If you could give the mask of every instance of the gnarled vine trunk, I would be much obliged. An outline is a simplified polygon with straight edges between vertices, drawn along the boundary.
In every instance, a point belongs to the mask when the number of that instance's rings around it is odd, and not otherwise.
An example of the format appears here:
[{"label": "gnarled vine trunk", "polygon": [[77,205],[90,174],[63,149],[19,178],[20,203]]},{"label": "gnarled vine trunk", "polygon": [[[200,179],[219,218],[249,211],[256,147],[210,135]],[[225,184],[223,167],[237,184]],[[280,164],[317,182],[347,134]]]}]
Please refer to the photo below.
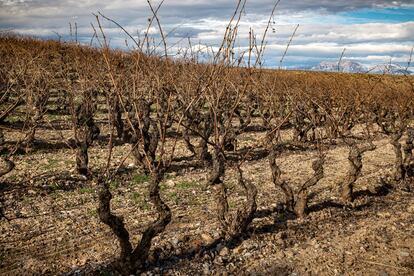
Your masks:
[{"label": "gnarled vine trunk", "polygon": [[[7,174],[13,170],[15,166],[14,162],[9,159],[9,157],[0,157],[0,177]],[[5,140],[3,132],[3,129],[0,128],[0,153],[2,152],[4,148],[3,148]]]},{"label": "gnarled vine trunk", "polygon": [[93,116],[94,114],[93,109],[94,111],[93,103],[89,102],[85,102],[79,106],[76,111],[76,115],[75,138],[77,151],[76,152],[76,169],[78,173],[85,176],[89,175],[88,162],[88,148],[92,145],[93,141],[97,139],[100,133],[100,129],[96,125]]},{"label": "gnarled vine trunk", "polygon": [[0,177],[5,175],[12,171],[13,170],[15,166],[14,162],[10,160],[7,158],[1,158],[0,165]]},{"label": "gnarled vine trunk", "polygon": [[[5,140],[4,133],[3,134],[3,130],[0,126],[0,145],[4,144]],[[0,122],[1,124],[1,120]]]},{"label": "gnarled vine trunk", "polygon": [[269,156],[269,163],[271,168],[272,174],[272,179],[275,186],[281,188],[285,196],[285,202],[286,210],[293,213],[298,217],[302,217],[305,216],[307,207],[308,199],[308,192],[310,188],[314,186],[324,177],[324,173],[323,166],[325,162],[325,158],[324,155],[320,155],[319,158],[312,163],[312,168],[314,172],[313,176],[305,182],[303,184],[296,193],[289,185],[286,181],[281,179],[281,175],[282,173],[277,163],[277,157],[280,153],[280,149],[276,146],[271,148]]},{"label": "gnarled vine trunk", "polygon": [[144,266],[148,258],[153,238],[162,233],[171,220],[171,210],[163,201],[160,196],[159,189],[159,185],[163,178],[163,171],[156,170],[151,174],[151,178],[149,188],[149,197],[150,201],[155,207],[158,213],[158,218],[146,228],[142,235],[141,239],[134,249],[133,246],[129,239],[129,233],[125,226],[124,222],[122,218],[113,214],[111,210],[110,203],[112,196],[107,183],[101,180],[100,186],[98,214],[102,222],[108,225],[117,237],[120,244],[121,250],[120,256],[114,264],[118,271],[125,275],[135,274],[138,270]]},{"label": "gnarled vine trunk", "polygon": [[405,174],[405,170],[403,162],[402,146],[400,142],[399,141],[402,136],[403,132],[404,131],[399,131],[391,135],[390,142],[393,147],[394,153],[395,153],[394,174],[394,180],[398,182],[399,181],[403,179]]},{"label": "gnarled vine trunk", "polygon": [[312,163],[312,168],[314,172],[314,175],[303,184],[300,188],[298,192],[296,197],[294,209],[295,213],[298,217],[303,217],[305,214],[307,208],[308,198],[308,192],[310,188],[314,186],[324,177],[324,173],[323,166],[325,162],[325,157],[323,156],[319,156],[319,158]]},{"label": "gnarled vine trunk", "polygon": [[294,195],[293,191],[286,181],[282,180],[281,177],[282,173],[277,163],[277,157],[279,156],[280,152],[280,148],[274,147],[273,146],[270,150],[269,157],[269,164],[271,168],[272,174],[272,179],[275,186],[281,188],[283,192],[285,195],[285,201],[286,209],[291,212],[294,212]]},{"label": "gnarled vine trunk", "polygon": [[[196,113],[195,115],[189,112],[186,113],[188,127],[184,128],[182,132],[184,141],[185,141],[187,149],[190,150],[197,160],[201,161],[206,165],[211,162],[212,157],[208,150],[208,142],[207,142],[211,135],[213,130],[211,123],[209,114],[200,114]],[[200,137],[198,142],[195,146],[191,142],[190,135],[193,131],[195,133]]]},{"label": "gnarled vine trunk", "polygon": [[244,190],[247,201],[237,209],[234,214],[230,214],[227,195],[227,189],[221,178],[225,176],[225,157],[222,151],[218,148],[216,148],[213,157],[213,166],[208,181],[209,185],[213,186],[217,203],[217,211],[218,219],[220,223],[222,232],[221,236],[227,240],[237,239],[241,234],[245,232],[252,221],[257,207],[256,201],[257,193],[256,186],[251,182],[244,179],[242,172],[239,166],[237,166],[238,180],[238,185]]},{"label": "gnarled vine trunk", "polygon": [[151,119],[151,108],[150,110],[151,103],[144,100],[140,100],[136,102],[139,110],[130,112],[129,115],[131,125],[124,125],[124,142],[131,144],[132,148],[132,155],[137,166],[144,170],[147,174],[149,172],[147,165],[152,163],[155,159],[156,152],[159,141],[159,131],[155,121]]},{"label": "gnarled vine trunk", "polygon": [[406,140],[403,148],[404,152],[404,158],[403,165],[404,163],[405,172],[407,177],[414,177],[414,160],[413,156],[414,142],[414,128],[408,128],[407,131],[407,138]]},{"label": "gnarled vine trunk", "polygon": [[257,194],[257,189],[255,185],[250,181],[244,179],[242,172],[239,166],[237,167],[238,173],[238,182],[239,186],[243,188],[246,198],[246,202],[236,210],[236,212],[230,221],[228,227],[227,234],[228,238],[232,239],[236,238],[246,231],[248,227],[252,221],[257,208],[256,200]]},{"label": "gnarled vine trunk", "polygon": [[124,124],[122,118],[122,111],[119,100],[116,96],[114,100],[115,101],[114,106],[114,111],[111,115],[115,118],[112,119],[114,123],[117,133],[117,137],[120,138],[122,138],[124,134]]},{"label": "gnarled vine trunk", "polygon": [[347,174],[346,178],[341,186],[341,198],[343,202],[349,203],[353,201],[354,199],[353,191],[354,185],[359,176],[360,176],[363,164],[362,163],[362,155],[366,152],[375,150],[376,146],[370,140],[369,144],[358,147],[359,146],[353,141],[349,143],[349,149],[348,160],[350,167]]}]

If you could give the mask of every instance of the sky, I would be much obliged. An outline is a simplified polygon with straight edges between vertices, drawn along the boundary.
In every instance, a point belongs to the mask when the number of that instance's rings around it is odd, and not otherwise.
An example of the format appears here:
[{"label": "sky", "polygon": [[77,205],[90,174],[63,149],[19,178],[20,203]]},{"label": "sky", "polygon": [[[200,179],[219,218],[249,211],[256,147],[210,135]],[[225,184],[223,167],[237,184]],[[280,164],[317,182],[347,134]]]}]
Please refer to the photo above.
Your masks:
[{"label": "sky", "polygon": [[[283,60],[282,68],[299,68],[313,66],[322,61],[338,61],[345,47],[344,60],[351,60],[370,66],[392,62],[405,67],[410,59],[410,53],[414,43],[414,0],[387,1],[378,0],[281,0],[272,19],[271,30],[266,38],[265,67],[278,67],[283,54],[295,28],[299,23],[299,27]],[[93,33],[92,24],[97,25],[93,13],[99,12],[115,20],[134,36],[143,35],[151,12],[146,0],[0,0],[0,31],[10,31],[45,38],[61,38],[67,40],[71,40],[69,23],[73,26],[77,23],[78,41],[89,44]],[[208,46],[215,50],[219,46],[228,22],[237,4],[237,0],[165,0],[159,12],[160,24],[167,35],[167,43],[171,46],[170,55],[182,47],[188,47],[188,37],[193,47]],[[260,38],[265,28],[275,1],[271,0],[248,0],[239,27],[239,34],[236,45],[241,52],[248,46],[248,32],[251,27]],[[126,48],[126,36],[116,25],[102,18],[102,25],[111,47],[118,48]],[[155,25],[149,32],[155,37],[159,37],[159,32]],[[159,1],[151,0],[152,5],[156,7]]]}]

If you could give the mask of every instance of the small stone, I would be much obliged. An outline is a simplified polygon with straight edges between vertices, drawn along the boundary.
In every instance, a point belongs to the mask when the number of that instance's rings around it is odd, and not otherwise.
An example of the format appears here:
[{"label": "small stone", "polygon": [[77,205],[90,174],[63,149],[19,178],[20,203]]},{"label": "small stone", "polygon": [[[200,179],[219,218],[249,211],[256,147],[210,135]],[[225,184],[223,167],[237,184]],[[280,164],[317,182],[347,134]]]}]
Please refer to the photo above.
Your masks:
[{"label": "small stone", "polygon": [[282,251],[278,251],[280,252],[276,253],[276,258],[283,260],[285,257],[285,253]]},{"label": "small stone", "polygon": [[176,238],[174,238],[171,240],[171,244],[174,246],[177,246],[179,242],[178,238],[174,237]]},{"label": "small stone", "polygon": [[286,251],[288,252],[285,252],[285,256],[288,258],[293,258],[294,254],[294,253],[290,251]]},{"label": "small stone", "polygon": [[208,234],[204,233],[201,234],[201,239],[203,240],[204,244],[210,244],[212,243],[214,239]]},{"label": "small stone", "polygon": [[174,181],[170,179],[171,180],[167,180],[166,182],[166,186],[171,188],[174,187],[175,187],[175,182]]},{"label": "small stone", "polygon": [[411,254],[407,251],[400,251],[399,254],[399,256],[404,257],[409,257],[410,255]]},{"label": "small stone", "polygon": [[194,253],[198,252],[203,244],[203,241],[199,239],[196,239],[192,241],[189,250],[190,253]]},{"label": "small stone", "polygon": [[219,255],[222,256],[227,256],[229,253],[229,249],[226,247],[224,247],[220,250]]},{"label": "small stone", "polygon": [[205,263],[203,265],[203,275],[210,275],[210,268],[209,264]]},{"label": "small stone", "polygon": [[230,263],[227,265],[227,269],[231,270],[232,269],[236,268],[235,264],[234,263]]},{"label": "small stone", "polygon": [[244,247],[242,248],[249,249],[254,249],[258,248],[258,244],[252,241],[247,240],[245,241],[244,241],[242,246]]},{"label": "small stone", "polygon": [[380,276],[389,276],[389,274],[385,271],[381,271],[377,274]]},{"label": "small stone", "polygon": [[388,212],[378,212],[377,214],[378,216],[383,218],[387,218],[391,217],[391,214]]},{"label": "small stone", "polygon": [[220,257],[215,258],[215,263],[218,264],[222,264],[223,263],[223,259],[219,256]]},{"label": "small stone", "polygon": [[242,253],[243,249],[242,250],[241,246],[239,246],[235,248],[234,247],[233,252],[234,254],[238,254]]}]

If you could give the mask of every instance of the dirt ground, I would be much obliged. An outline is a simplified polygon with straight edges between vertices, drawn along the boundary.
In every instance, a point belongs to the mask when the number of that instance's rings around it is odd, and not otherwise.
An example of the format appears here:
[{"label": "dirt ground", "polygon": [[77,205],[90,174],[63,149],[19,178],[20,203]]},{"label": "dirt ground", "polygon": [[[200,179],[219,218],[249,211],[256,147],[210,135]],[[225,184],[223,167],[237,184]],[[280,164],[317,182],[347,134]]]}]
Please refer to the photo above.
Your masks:
[{"label": "dirt ground", "polygon": [[[385,136],[375,140],[377,150],[364,154],[362,175],[356,184],[357,198],[352,208],[339,205],[338,189],[348,170],[347,147],[339,145],[328,149],[325,167],[325,176],[312,191],[309,215],[303,219],[294,219],[282,210],[283,194],[273,185],[267,158],[255,158],[242,166],[246,177],[258,186],[258,211],[247,233],[239,240],[226,244],[216,244],[206,248],[218,235],[219,226],[215,213],[216,204],[206,183],[206,169],[189,167],[187,159],[175,162],[176,170],[168,174],[161,188],[162,197],[172,209],[173,220],[164,232],[154,240],[147,271],[141,275],[368,275],[414,275],[414,192],[381,188],[378,180],[391,172],[394,154]],[[70,131],[53,131],[46,128],[38,132],[36,146],[31,153],[14,156],[15,170],[1,179],[5,215],[11,220],[0,220],[0,275],[77,275],[88,274],[111,275],[108,265],[118,254],[118,242],[107,226],[100,222],[97,216],[97,188],[95,180],[86,180],[74,174],[75,160],[74,151],[61,142],[63,137],[70,138]],[[148,178],[136,172],[128,157],[116,180],[111,183],[113,210],[124,218],[135,244],[146,225],[155,218],[155,210],[146,202]],[[312,175],[311,164],[317,152],[292,150],[283,153],[279,161],[285,180],[297,185]],[[107,151],[106,147],[107,137],[102,137],[90,151],[90,167],[96,176],[106,160]],[[242,192],[236,187],[233,170],[229,168],[226,173],[231,199],[230,207],[234,209],[244,198]],[[264,134],[252,132],[240,137],[240,146],[250,145]],[[114,163],[118,164],[129,151],[129,145],[117,145],[114,154]],[[185,157],[190,155],[180,143],[176,157]],[[13,140],[20,135],[15,131],[7,133],[6,140]]]}]

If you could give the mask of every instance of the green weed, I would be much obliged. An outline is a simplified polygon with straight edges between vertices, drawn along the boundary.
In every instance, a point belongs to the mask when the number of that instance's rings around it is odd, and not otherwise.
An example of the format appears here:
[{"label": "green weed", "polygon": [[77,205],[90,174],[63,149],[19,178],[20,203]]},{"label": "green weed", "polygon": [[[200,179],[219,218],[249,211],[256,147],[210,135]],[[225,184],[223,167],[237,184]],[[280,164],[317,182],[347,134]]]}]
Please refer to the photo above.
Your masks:
[{"label": "green weed", "polygon": [[132,179],[134,185],[135,184],[141,184],[145,182],[148,182],[150,178],[148,175],[142,174],[137,174],[135,175],[134,175]]},{"label": "green weed", "polygon": [[96,209],[92,209],[88,211],[88,214],[93,217],[97,217],[97,210]]},{"label": "green weed", "polygon": [[51,169],[55,167],[57,167],[55,166],[59,163],[58,162],[57,160],[50,159],[49,158],[48,163],[49,164],[45,165],[45,169]]},{"label": "green weed", "polygon": [[149,205],[146,201],[145,198],[142,197],[140,193],[136,192],[133,192],[131,195],[131,200],[140,208],[144,210],[148,210],[149,209]]},{"label": "green weed", "polygon": [[168,197],[176,204],[178,204],[178,196],[177,192],[172,192],[168,194]]},{"label": "green weed", "polygon": [[183,182],[178,182],[176,185],[177,188],[180,189],[186,190],[187,189],[191,189],[197,186],[198,183],[194,181],[181,181]]},{"label": "green weed", "polygon": [[115,180],[114,180],[110,182],[110,188],[113,189],[117,189],[120,185],[119,181]]},{"label": "green weed", "polygon": [[90,193],[94,193],[94,189],[89,187],[83,187],[79,190],[81,194]]}]

